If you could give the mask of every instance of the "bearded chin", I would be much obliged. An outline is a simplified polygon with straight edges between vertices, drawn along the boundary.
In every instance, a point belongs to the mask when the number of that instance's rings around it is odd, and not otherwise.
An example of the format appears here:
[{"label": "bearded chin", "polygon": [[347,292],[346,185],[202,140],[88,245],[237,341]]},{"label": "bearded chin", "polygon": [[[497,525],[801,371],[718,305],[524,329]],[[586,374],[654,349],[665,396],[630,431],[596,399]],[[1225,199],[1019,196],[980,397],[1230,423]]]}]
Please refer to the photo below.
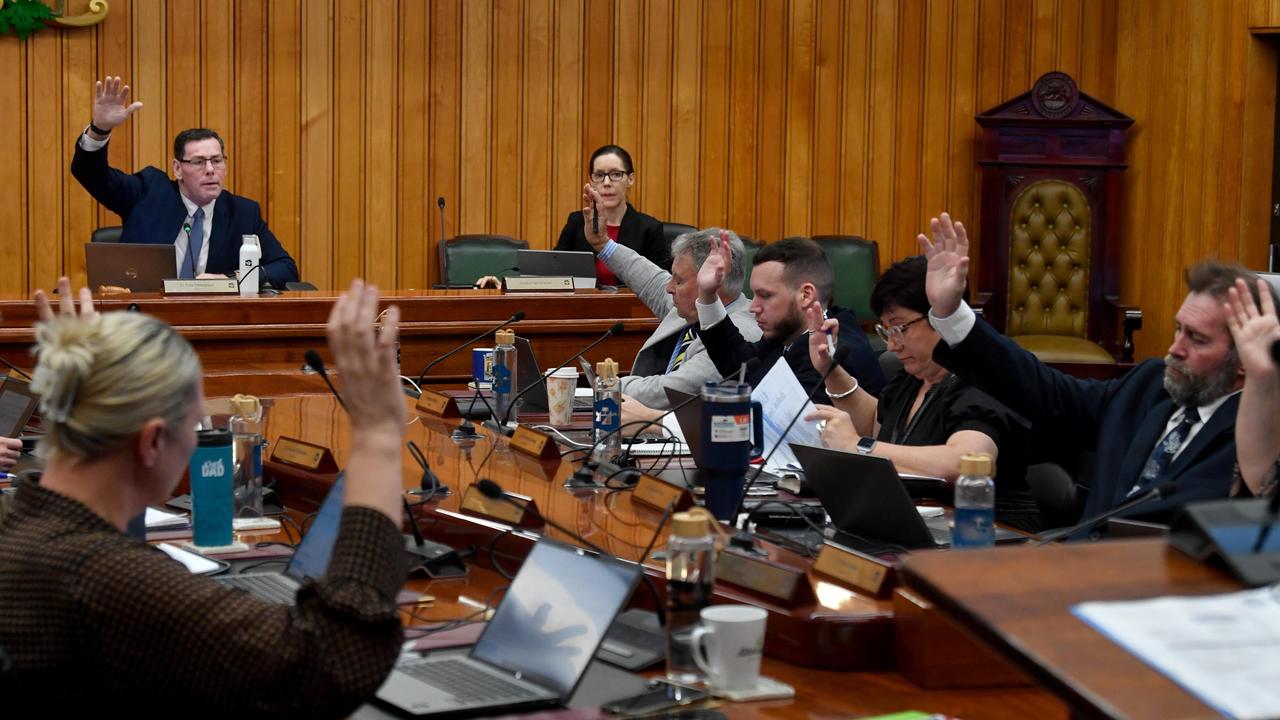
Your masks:
[{"label": "bearded chin", "polygon": [[[1179,362],[1166,358],[1167,367],[1165,371],[1163,386],[1175,403],[1181,407],[1197,407],[1205,405],[1225,395],[1233,389],[1239,366],[1238,356],[1233,348],[1217,372],[1208,376],[1193,375]],[[1176,379],[1170,372],[1169,367],[1176,367],[1182,375],[1183,379]]]}]

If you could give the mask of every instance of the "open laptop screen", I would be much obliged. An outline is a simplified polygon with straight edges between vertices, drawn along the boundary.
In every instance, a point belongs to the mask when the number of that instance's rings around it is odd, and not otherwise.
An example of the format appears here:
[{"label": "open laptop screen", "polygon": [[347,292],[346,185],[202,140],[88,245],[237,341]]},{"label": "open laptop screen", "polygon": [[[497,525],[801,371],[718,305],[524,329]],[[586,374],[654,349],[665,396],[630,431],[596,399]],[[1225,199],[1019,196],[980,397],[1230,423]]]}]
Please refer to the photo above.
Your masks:
[{"label": "open laptop screen", "polygon": [[559,694],[562,700],[570,696],[620,609],[628,599],[639,576],[639,567],[610,558],[600,557],[544,539],[535,544],[472,652],[474,658],[527,678]]},{"label": "open laptop screen", "polygon": [[291,559],[286,573],[300,582],[306,579],[323,577],[326,573],[340,526],[343,508],[344,484],[345,474],[340,473]]},{"label": "open laptop screen", "polygon": [[12,377],[6,377],[0,387],[0,436],[18,438],[35,409],[39,398],[29,388],[29,384],[25,382]]}]

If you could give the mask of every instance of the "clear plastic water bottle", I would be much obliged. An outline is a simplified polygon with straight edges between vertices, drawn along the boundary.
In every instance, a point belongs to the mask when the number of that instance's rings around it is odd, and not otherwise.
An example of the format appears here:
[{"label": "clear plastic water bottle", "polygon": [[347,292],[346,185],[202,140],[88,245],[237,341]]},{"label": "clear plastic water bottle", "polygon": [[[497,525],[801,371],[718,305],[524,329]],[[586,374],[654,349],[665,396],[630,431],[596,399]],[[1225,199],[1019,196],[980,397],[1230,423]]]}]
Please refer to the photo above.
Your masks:
[{"label": "clear plastic water bottle", "polygon": [[593,440],[597,442],[596,459],[611,460],[619,456],[621,451],[620,421],[620,408],[622,400],[621,384],[618,375],[618,363],[609,357],[596,365],[596,382],[594,390],[593,417]]},{"label": "clear plastic water bottle", "polygon": [[995,487],[993,479],[993,460],[989,454],[965,454],[961,460],[960,475],[956,482],[955,495],[954,529],[952,533],[952,547],[959,549],[992,547],[994,543],[994,521]]},{"label": "clear plastic water bottle", "polygon": [[714,582],[714,541],[709,529],[705,515],[683,512],[672,515],[672,529],[667,548],[667,606],[666,610],[667,650],[667,679],[677,683],[697,683],[705,681],[705,675],[696,664],[691,653],[691,634],[699,622],[699,614],[709,603]]},{"label": "clear plastic water bottle", "polygon": [[511,405],[517,391],[516,385],[517,371],[517,351],[514,344],[515,336],[512,330],[500,330],[495,333],[495,344],[493,355],[492,399],[496,422],[513,421],[517,419],[517,410]]},{"label": "clear plastic water bottle", "polygon": [[262,407],[258,397],[247,395],[235,395],[231,402],[235,414],[230,418],[229,426],[233,441],[234,493],[234,517],[239,518],[261,518],[263,514],[262,481]]}]

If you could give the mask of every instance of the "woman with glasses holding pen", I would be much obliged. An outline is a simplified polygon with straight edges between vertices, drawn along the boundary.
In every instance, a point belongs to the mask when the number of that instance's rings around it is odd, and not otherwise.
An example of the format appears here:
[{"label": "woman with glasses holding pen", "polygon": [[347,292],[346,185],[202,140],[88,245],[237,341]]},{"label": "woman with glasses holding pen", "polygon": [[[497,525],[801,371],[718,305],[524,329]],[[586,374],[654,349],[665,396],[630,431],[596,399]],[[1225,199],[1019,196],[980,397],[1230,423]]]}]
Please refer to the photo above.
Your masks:
[{"label": "woman with glasses holding pen", "polygon": [[[893,264],[876,283],[869,302],[879,321],[875,329],[903,366],[876,397],[858,388],[858,382],[842,368],[837,367],[826,380],[826,390],[834,406],[820,406],[805,420],[818,421],[823,444],[830,448],[890,458],[899,472],[940,477],[952,482],[957,478],[962,454],[985,452],[996,458],[996,512],[998,521],[1027,530],[1039,530],[1040,516],[1025,480],[1025,460],[1021,451],[1026,439],[1023,421],[992,397],[968,385],[932,360],[932,353],[940,338],[927,319],[930,305],[925,292],[926,260],[920,255]],[[811,360],[818,371],[825,373],[831,364],[825,332],[813,332],[809,335]],[[810,329],[838,332],[838,323],[809,312]]]},{"label": "woman with glasses holding pen", "polygon": [[[590,158],[589,182],[583,188],[583,210],[570,213],[554,249],[564,251],[594,251],[587,239],[587,232],[605,235],[616,242],[630,248],[664,269],[670,269],[669,249],[664,237],[662,223],[656,219],[639,211],[627,201],[627,197],[636,179],[630,153],[616,145],[605,145],[595,151]],[[598,285],[618,285],[618,278],[598,257],[596,263]]]}]

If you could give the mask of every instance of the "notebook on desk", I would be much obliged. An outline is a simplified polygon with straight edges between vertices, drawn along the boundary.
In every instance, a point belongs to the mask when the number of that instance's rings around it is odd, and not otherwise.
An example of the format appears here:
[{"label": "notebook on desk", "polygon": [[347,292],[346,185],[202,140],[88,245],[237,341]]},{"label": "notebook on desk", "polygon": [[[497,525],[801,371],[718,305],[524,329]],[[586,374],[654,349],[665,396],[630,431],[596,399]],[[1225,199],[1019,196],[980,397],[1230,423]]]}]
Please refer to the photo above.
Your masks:
[{"label": "notebook on desk", "polygon": [[325,576],[340,527],[343,508],[343,495],[344,475],[339,474],[306,533],[296,549],[283,573],[271,572],[218,576],[215,580],[225,585],[239,588],[270,602],[293,605],[297,591],[306,580]]},{"label": "notebook on desk", "polygon": [[573,693],[623,604],[630,596],[640,576],[639,567],[613,558],[588,554],[583,550],[543,539],[534,545],[485,629],[469,653],[443,652],[400,661],[376,695],[379,702],[412,716],[439,716],[447,714],[499,714],[523,708],[563,705]]}]

